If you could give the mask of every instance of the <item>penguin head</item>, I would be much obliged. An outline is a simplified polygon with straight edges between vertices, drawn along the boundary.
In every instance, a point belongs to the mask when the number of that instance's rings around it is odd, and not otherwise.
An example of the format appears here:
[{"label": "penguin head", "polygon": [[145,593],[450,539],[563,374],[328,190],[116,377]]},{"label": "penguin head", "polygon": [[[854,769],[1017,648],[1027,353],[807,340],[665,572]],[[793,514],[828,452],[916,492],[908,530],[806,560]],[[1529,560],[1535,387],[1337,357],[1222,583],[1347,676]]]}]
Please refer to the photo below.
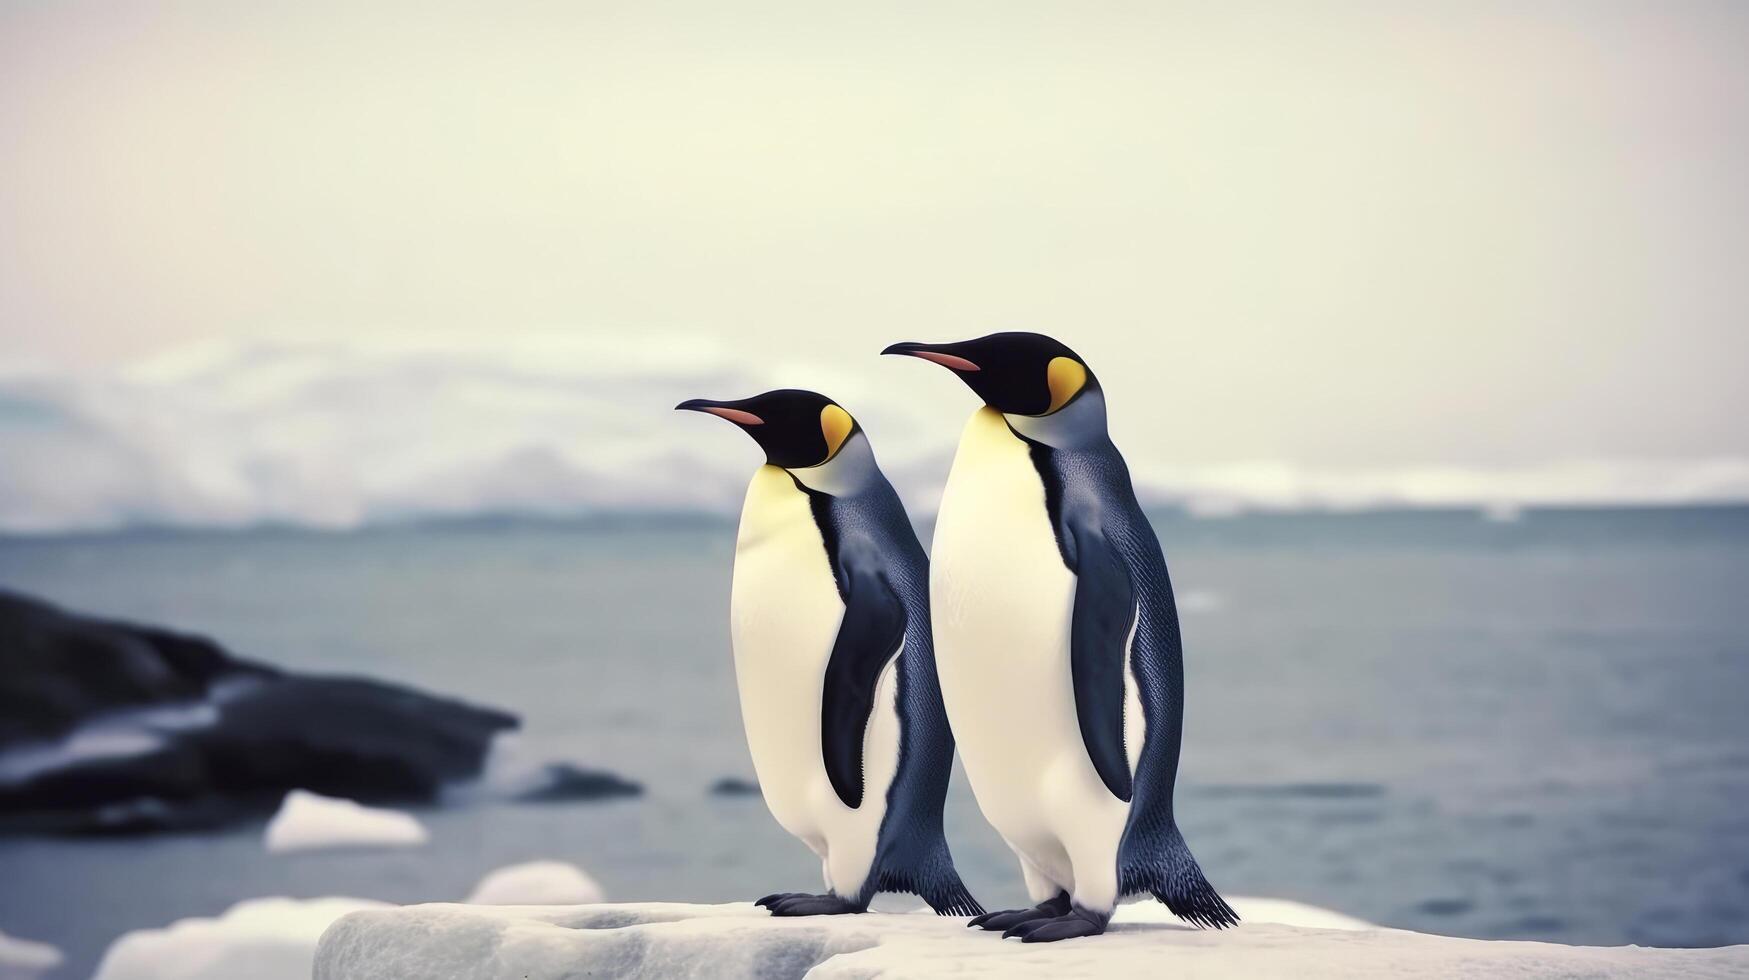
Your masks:
[{"label": "penguin head", "polygon": [[898,343],[885,348],[882,354],[901,354],[922,358],[949,368],[990,407],[1008,416],[1039,418],[1054,415],[1090,392],[1098,391],[1098,382],[1081,358],[1063,343],[1045,335],[1026,332],[1002,332],[962,342],[938,344]]},{"label": "penguin head", "polygon": [[780,389],[738,400],[693,399],[678,404],[675,410],[696,411],[716,415],[736,424],[760,445],[770,464],[786,469],[818,467],[832,460],[860,428],[853,417],[829,398],[816,392],[799,389]]},{"label": "penguin head", "polygon": [[1025,332],[1002,332],[967,341],[941,344],[903,343],[888,346],[882,353],[919,357],[949,368],[983,400],[988,409],[1000,413],[1015,432],[1032,441],[1059,448],[1093,444],[1107,438],[1104,394],[1095,376],[1076,352],[1049,336]]}]

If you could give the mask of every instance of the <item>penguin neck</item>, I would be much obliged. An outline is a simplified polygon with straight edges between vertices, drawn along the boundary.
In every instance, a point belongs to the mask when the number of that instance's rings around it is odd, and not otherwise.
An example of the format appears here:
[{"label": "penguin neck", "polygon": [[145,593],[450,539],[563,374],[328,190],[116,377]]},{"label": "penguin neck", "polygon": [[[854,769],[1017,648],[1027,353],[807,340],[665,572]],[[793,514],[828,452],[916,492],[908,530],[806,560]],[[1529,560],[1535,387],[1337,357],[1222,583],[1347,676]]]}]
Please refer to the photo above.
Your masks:
[{"label": "penguin neck", "polygon": [[791,468],[787,470],[795,479],[811,490],[837,497],[853,496],[872,488],[881,482],[881,475],[870,445],[860,430],[851,434],[837,453],[830,460],[816,466]]},{"label": "penguin neck", "polygon": [[1107,440],[1106,411],[1102,390],[1096,387],[1083,392],[1066,406],[1053,414],[1044,416],[1003,415],[1007,422],[1016,432],[1028,439],[1056,449],[1074,449],[1088,447]]}]

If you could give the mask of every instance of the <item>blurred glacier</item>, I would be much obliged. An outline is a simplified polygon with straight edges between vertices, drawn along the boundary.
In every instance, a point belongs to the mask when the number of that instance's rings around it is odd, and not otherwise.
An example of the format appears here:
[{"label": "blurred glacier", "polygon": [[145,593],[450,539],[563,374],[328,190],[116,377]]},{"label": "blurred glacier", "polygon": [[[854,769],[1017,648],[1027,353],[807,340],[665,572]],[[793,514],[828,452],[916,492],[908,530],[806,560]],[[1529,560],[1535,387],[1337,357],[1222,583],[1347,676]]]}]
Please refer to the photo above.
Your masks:
[{"label": "blurred glacier", "polygon": [[[888,473],[914,509],[932,511],[966,404],[963,392],[873,370],[853,376],[809,365],[766,361],[713,340],[636,337],[613,343],[554,335],[506,342],[419,340],[202,345],[103,371],[15,367],[0,375],[0,533],[48,533],[156,526],[242,527],[277,524],[343,529],[378,523],[482,515],[575,516],[596,513],[721,511],[734,505],[755,456],[751,445],[669,412],[685,397],[734,397],[788,384],[818,387],[846,403],[869,427]],[[1645,460],[1573,459],[1519,467],[1310,467],[1279,461],[1196,463],[1172,459],[1170,447],[1124,444],[1144,497],[1211,515],[1251,509],[1477,506],[1496,514],[1543,504],[1674,504],[1749,500],[1749,459]]]}]

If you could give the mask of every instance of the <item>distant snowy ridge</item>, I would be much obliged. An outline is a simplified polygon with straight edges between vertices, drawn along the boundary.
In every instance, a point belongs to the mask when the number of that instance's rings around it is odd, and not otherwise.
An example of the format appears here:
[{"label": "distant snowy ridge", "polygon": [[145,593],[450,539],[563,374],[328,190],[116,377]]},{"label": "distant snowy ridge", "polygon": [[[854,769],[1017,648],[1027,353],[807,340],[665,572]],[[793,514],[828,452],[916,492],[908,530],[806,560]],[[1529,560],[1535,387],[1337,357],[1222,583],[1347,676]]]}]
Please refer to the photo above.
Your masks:
[{"label": "distant snowy ridge", "polygon": [[[757,455],[751,444],[670,409],[690,396],[735,397],[786,384],[819,387],[850,406],[875,434],[882,464],[917,513],[933,511],[967,401],[949,385],[891,386],[878,371],[849,376],[798,364],[760,364],[708,340],[647,338],[615,344],[550,337],[499,343],[429,341],[214,345],[179,351],[115,371],[0,368],[0,533],[57,533],[143,526],[242,527],[271,524],[343,529],[384,522],[481,515],[569,516],[646,511],[733,512]],[[1210,514],[1250,508],[1363,508],[1381,506],[1479,506],[1504,515],[1524,506],[1572,504],[1672,504],[1749,501],[1749,459],[1555,461],[1519,467],[1318,468],[1271,461],[1187,465],[1126,445],[1142,495]]]}]

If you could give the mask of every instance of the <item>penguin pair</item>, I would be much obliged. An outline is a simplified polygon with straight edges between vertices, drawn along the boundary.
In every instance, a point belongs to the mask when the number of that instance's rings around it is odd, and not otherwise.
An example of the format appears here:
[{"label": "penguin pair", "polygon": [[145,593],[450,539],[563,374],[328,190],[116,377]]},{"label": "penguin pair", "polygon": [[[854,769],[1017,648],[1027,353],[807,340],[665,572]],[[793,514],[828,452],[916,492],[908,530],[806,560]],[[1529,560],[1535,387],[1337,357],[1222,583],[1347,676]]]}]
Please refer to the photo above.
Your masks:
[{"label": "penguin pair", "polygon": [[[878,890],[916,893],[941,915],[972,915],[971,924],[1036,943],[1102,933],[1121,897],[1150,893],[1188,922],[1219,928],[1239,920],[1206,880],[1175,824],[1172,801],[1182,733],[1183,669],[1176,611],[1161,547],[1138,502],[1124,461],[1107,434],[1104,392],[1086,364],[1066,346],[1041,334],[1002,333],[955,344],[895,344],[882,352],[924,358],[955,372],[983,401],[964,429],[937,517],[932,569],[861,428],[846,410],[818,393],[787,388],[736,401],[691,400],[676,407],[713,414],[741,426],[767,454],[747,491],[736,547],[731,632],[744,725],[761,789],[777,822],[821,857],[826,892],[770,894],[757,903],[782,916],[862,912]],[[980,810],[1018,858],[1032,907],[986,914],[958,879],[942,829],[942,813],[956,739]]]}]

